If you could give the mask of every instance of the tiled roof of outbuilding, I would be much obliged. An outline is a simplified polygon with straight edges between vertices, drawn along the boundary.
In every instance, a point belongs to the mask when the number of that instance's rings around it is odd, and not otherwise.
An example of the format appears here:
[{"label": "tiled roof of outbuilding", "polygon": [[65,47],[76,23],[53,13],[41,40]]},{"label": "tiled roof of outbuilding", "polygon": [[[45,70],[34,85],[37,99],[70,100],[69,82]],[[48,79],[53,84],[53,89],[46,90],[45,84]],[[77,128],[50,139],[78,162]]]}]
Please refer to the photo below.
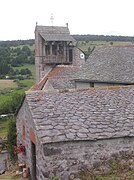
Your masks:
[{"label": "tiled roof of outbuilding", "polygon": [[134,46],[110,46],[106,47],[102,46],[104,47],[96,47],[95,49],[89,57],[87,61],[83,66],[80,72],[78,72],[76,76],[80,79],[97,80],[103,82],[101,81],[111,82],[109,81],[120,82],[127,82],[134,83]]},{"label": "tiled roof of outbuilding", "polygon": [[61,93],[47,93],[43,91],[28,91],[26,94],[26,99],[28,103],[34,121],[37,134],[39,138],[42,143],[46,143],[66,141],[74,140],[91,140],[113,138],[129,136],[134,136],[134,87],[110,88],[106,89],[96,90],[94,89],[78,91]]}]

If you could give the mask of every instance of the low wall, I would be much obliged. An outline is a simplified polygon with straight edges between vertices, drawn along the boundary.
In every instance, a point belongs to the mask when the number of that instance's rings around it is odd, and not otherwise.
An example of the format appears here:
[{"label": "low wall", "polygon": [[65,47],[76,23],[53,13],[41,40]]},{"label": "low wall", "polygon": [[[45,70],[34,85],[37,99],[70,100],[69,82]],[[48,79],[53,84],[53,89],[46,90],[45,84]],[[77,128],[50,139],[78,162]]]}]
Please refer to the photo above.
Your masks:
[{"label": "low wall", "polygon": [[134,138],[132,137],[127,137],[123,138],[120,138],[103,140],[91,141],[84,141],[66,142],[56,143],[44,144],[42,150],[39,150],[40,147],[37,148],[37,166],[36,164],[37,170],[37,178],[46,180],[53,177],[59,177],[60,180],[68,180],[70,176],[74,176],[81,170],[87,168],[91,168],[97,166],[99,162],[100,163],[111,159],[116,156],[121,157],[125,157],[129,155],[131,156],[134,155]]},{"label": "low wall", "polygon": [[0,139],[0,175],[4,173],[7,167],[6,168],[6,163],[8,159],[7,143],[7,140],[3,139]]}]

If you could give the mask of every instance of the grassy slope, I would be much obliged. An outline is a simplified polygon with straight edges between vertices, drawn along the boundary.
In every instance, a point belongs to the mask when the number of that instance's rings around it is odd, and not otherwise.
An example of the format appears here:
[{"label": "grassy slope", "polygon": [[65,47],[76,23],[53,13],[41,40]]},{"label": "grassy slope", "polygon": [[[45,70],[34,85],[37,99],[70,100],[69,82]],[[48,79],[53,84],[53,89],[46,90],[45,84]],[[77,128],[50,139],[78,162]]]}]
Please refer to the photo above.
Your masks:
[{"label": "grassy slope", "polygon": [[[81,50],[85,51],[89,50],[88,49],[89,46],[92,50],[93,47],[99,46],[103,46],[103,45],[105,46],[108,45],[106,46],[110,45],[110,42],[104,41],[89,41],[88,43],[81,41],[77,43],[77,45]],[[113,41],[113,46],[120,45],[132,45],[132,43],[131,42],[127,42]]]},{"label": "grassy slope", "polygon": [[[30,89],[31,86],[35,83],[34,79],[35,73],[35,67],[34,65],[26,64],[23,66],[23,68],[29,68],[31,70],[32,74],[32,79],[19,80],[21,81],[19,82],[23,84],[27,86],[26,87],[21,89],[19,89],[17,83],[12,80],[0,80],[0,89],[2,92],[0,94],[0,107],[2,107],[2,105],[6,102],[11,99],[11,95],[15,93],[17,93],[21,94],[25,92],[26,90]],[[7,136],[7,129],[8,121],[5,119],[1,120],[0,118],[0,137],[4,137]],[[18,67],[15,69],[21,69],[22,67]]]},{"label": "grassy slope", "polygon": [[35,83],[34,79],[28,79],[24,80],[20,80],[20,83],[22,83],[27,86],[28,87],[26,87],[22,89],[17,89],[16,86],[17,88],[17,83],[14,88],[12,86],[7,88],[3,86],[3,89],[5,93],[7,90],[7,93],[3,94],[1,92],[0,97],[0,105],[1,107],[3,103],[11,99],[11,95],[14,93],[18,93],[22,94],[23,93],[29,89],[31,88],[29,87],[33,87],[31,86]]}]

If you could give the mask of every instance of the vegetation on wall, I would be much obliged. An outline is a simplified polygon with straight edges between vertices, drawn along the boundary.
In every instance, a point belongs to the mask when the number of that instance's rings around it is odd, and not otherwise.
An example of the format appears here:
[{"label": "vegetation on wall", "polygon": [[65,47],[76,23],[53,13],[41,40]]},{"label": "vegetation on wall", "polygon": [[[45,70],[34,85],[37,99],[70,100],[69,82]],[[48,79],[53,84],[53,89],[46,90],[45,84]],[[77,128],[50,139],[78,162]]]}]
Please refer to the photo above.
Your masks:
[{"label": "vegetation on wall", "polygon": [[16,133],[16,123],[15,118],[11,118],[10,120],[9,118],[8,131],[7,140],[9,155],[10,153],[10,159],[12,160],[16,160],[17,156],[17,154],[15,154],[16,140],[16,136],[17,138]]}]

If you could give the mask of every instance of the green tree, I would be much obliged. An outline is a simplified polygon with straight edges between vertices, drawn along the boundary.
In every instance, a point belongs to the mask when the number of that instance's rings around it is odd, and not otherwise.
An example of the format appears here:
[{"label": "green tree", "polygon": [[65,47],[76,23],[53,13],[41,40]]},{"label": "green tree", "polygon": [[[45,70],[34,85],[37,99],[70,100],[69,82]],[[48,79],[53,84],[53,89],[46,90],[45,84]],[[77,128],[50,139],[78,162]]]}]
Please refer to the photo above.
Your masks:
[{"label": "green tree", "polygon": [[23,46],[22,49],[22,51],[26,53],[28,57],[29,56],[32,54],[30,48],[27,46]]}]

